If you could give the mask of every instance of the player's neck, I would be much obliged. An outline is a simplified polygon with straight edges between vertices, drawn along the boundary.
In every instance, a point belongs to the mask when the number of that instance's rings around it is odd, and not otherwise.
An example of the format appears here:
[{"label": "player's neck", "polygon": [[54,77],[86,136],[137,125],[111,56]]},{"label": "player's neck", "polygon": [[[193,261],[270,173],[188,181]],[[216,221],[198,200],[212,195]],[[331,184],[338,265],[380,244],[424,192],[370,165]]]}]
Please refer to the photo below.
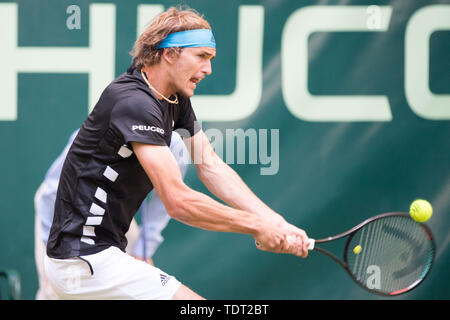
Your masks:
[{"label": "player's neck", "polygon": [[150,85],[150,90],[161,100],[163,99],[162,95],[167,98],[168,98],[175,93],[171,87],[168,80],[167,73],[158,65],[149,67],[145,65],[140,71],[144,72],[148,82]]}]

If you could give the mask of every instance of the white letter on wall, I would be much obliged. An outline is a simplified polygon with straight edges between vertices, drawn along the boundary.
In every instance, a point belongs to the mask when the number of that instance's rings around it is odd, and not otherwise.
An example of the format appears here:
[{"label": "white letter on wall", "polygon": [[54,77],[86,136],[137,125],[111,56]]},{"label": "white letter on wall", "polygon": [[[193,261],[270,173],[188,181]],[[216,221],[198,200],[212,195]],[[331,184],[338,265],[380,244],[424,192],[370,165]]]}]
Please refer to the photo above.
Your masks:
[{"label": "white letter on wall", "polygon": [[17,120],[17,111],[18,79],[17,74],[21,72],[32,73],[89,73],[89,92],[88,96],[89,112],[94,107],[105,87],[114,79],[115,57],[115,5],[109,4],[90,4],[90,18],[89,47],[18,47],[18,9],[16,3],[2,3],[0,7],[0,39],[2,39],[2,48],[0,52],[0,86],[3,90],[3,99],[0,109],[0,120],[13,121]]},{"label": "white letter on wall", "polygon": [[137,12],[138,10],[137,17],[137,38],[143,32],[148,25],[151,20],[157,15],[164,11],[164,6],[162,5],[155,5],[141,4],[143,5],[138,5]]},{"label": "white letter on wall", "polygon": [[205,121],[235,121],[243,119],[249,116],[258,108],[262,93],[262,56],[264,24],[264,6],[246,5],[239,6],[239,16],[237,52],[236,87],[233,93],[229,95],[197,95],[192,97],[192,103],[198,119]]},{"label": "white letter on wall", "polygon": [[311,6],[297,10],[289,17],[283,30],[281,54],[282,64],[282,85],[283,97],[290,112],[298,118],[308,121],[392,121],[392,116],[387,96],[369,96],[365,95],[345,96],[313,96],[308,90],[308,37],[315,32],[358,32],[365,31],[369,32],[386,31],[388,27],[392,10],[389,6],[380,6],[380,28],[371,29],[367,28],[367,6]]},{"label": "white letter on wall", "polygon": [[435,94],[430,91],[429,86],[429,40],[433,32],[440,30],[450,30],[450,5],[431,5],[420,9],[412,15],[406,27],[405,42],[405,92],[408,103],[413,111],[418,115],[426,119],[433,120],[450,119],[450,94]]}]

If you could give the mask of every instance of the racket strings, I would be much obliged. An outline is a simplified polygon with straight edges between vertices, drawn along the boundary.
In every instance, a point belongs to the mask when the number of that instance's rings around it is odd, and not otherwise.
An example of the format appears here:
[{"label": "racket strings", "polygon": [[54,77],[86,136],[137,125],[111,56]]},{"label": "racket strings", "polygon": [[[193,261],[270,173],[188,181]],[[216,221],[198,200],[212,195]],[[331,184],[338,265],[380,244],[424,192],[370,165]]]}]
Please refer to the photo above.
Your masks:
[{"label": "racket strings", "polygon": [[[375,220],[362,228],[355,233],[350,242],[346,254],[346,258],[349,269],[360,283],[371,289],[387,293],[391,293],[408,288],[424,277],[430,267],[434,247],[423,227],[418,223],[407,217],[401,216],[393,216]],[[361,250],[358,254],[352,251],[357,245],[361,246]]]}]

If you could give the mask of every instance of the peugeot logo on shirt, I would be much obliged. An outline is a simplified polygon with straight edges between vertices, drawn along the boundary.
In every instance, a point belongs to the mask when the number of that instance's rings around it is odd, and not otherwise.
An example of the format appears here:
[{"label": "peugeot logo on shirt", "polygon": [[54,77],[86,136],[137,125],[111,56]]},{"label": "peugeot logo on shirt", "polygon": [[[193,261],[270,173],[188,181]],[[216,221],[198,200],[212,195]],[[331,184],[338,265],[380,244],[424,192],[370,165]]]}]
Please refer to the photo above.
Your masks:
[{"label": "peugeot logo on shirt", "polygon": [[164,130],[158,127],[153,126],[141,125],[132,125],[132,130],[148,131],[157,132],[161,134],[164,134]]}]

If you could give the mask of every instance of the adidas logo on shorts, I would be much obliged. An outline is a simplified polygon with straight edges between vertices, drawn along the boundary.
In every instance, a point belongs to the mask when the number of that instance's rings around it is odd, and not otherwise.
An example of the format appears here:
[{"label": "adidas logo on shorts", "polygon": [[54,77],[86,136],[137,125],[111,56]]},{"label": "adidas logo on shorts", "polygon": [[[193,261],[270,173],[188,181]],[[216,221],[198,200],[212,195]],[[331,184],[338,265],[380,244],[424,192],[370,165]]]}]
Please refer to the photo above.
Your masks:
[{"label": "adidas logo on shorts", "polygon": [[164,286],[170,278],[171,277],[165,274],[160,274],[160,278],[162,286]]}]

